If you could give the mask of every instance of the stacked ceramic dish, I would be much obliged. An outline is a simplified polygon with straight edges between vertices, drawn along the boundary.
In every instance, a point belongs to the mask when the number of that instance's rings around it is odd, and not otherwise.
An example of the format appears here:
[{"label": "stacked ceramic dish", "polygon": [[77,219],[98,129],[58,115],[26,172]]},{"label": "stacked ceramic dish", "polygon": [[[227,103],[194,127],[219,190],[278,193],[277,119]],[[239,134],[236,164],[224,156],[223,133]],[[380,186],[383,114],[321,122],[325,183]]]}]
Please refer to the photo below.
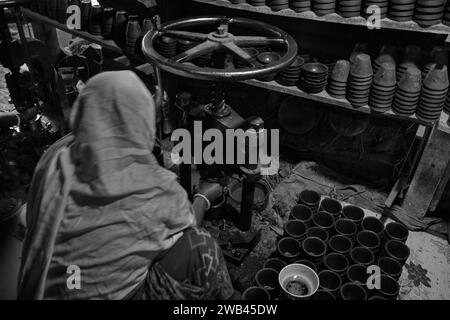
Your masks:
[{"label": "stacked ceramic dish", "polygon": [[329,56],[319,56],[321,57],[316,57],[316,62],[321,63],[327,66],[328,68],[328,74],[329,76],[332,72],[334,68],[337,61],[337,59]]},{"label": "stacked ceramic dish", "polygon": [[164,36],[159,39],[158,44],[159,42],[159,53],[162,55],[166,57],[172,57],[176,55],[178,42],[176,39]]},{"label": "stacked ceramic dish", "polygon": [[266,0],[247,0],[247,3],[253,6],[265,6],[266,4]]},{"label": "stacked ceramic dish", "polygon": [[336,4],[336,0],[312,0],[312,9],[315,13],[316,15],[321,16],[331,14],[335,12]]},{"label": "stacked ceramic dish", "polygon": [[[263,52],[258,54],[256,58],[261,64],[265,65],[269,65],[277,61],[281,58],[280,55],[274,52]],[[273,81],[276,75],[276,73],[274,74],[270,74],[266,76],[259,78],[257,79],[261,81],[268,82]]]},{"label": "stacked ceramic dish", "polygon": [[311,0],[293,0],[290,5],[292,10],[293,9],[296,12],[301,12],[310,11],[311,9]]},{"label": "stacked ceramic dish", "polygon": [[438,64],[428,74],[424,80],[418,107],[416,113],[419,118],[428,121],[434,121],[439,119],[447,96],[449,82],[447,66]]},{"label": "stacked ceramic dish", "polygon": [[435,25],[440,23],[443,17],[445,8],[446,0],[416,0],[414,19],[415,22],[424,27]]},{"label": "stacked ceramic dish", "polygon": [[356,17],[360,16],[362,3],[362,0],[337,0],[336,8],[336,12],[341,16],[345,18]]},{"label": "stacked ceramic dish", "polygon": [[295,86],[297,83],[299,79],[301,71],[301,68],[304,63],[304,62],[303,58],[297,56],[293,63],[287,68],[282,71],[277,75],[276,80],[279,83],[286,86]]},{"label": "stacked ceramic dish", "polygon": [[362,53],[358,53],[353,59],[351,63],[349,81],[347,91],[347,98],[351,104],[355,107],[360,107],[364,106],[368,104],[370,91],[373,75],[373,69],[371,64],[371,60],[369,55]]},{"label": "stacked ceramic dish", "polygon": [[391,107],[395,92],[396,84],[396,73],[395,64],[389,63],[383,63],[378,70],[374,77],[371,90],[369,102],[369,106],[373,112],[381,113],[389,111]]},{"label": "stacked ceramic dish", "polygon": [[363,9],[363,15],[367,17],[368,16],[369,16],[374,13],[370,11],[368,11],[369,7],[373,6],[377,6],[380,10],[380,14],[382,19],[386,17],[387,16],[388,6],[388,0],[365,0],[363,6],[362,11]]},{"label": "stacked ceramic dish", "polygon": [[328,68],[325,64],[311,62],[302,65],[301,70],[301,80],[300,82],[301,88],[308,92],[313,93],[318,93],[322,91],[325,87],[327,82],[328,74]]},{"label": "stacked ceramic dish", "polygon": [[419,101],[421,90],[422,85],[421,74],[420,70],[416,68],[409,68],[403,75],[397,86],[397,87],[393,104],[392,109],[396,114],[404,116],[412,116],[415,112]]},{"label": "stacked ceramic dish", "polygon": [[412,20],[412,19],[414,15],[415,4],[415,0],[390,0],[389,5],[388,13],[388,17],[392,20],[400,22],[404,22]]},{"label": "stacked ceramic dish", "polygon": [[267,6],[269,6],[272,10],[273,11],[278,11],[286,9],[290,8],[289,7],[289,0],[267,0]]},{"label": "stacked ceramic dish", "polygon": [[345,99],[347,84],[348,79],[350,70],[350,64],[348,60],[344,60],[337,61],[333,70],[329,77],[327,86],[326,90],[330,96],[340,99]]},{"label": "stacked ceramic dish", "polygon": [[186,40],[178,40],[177,47],[177,53],[181,53],[186,51],[192,48],[198,44],[197,42]]}]

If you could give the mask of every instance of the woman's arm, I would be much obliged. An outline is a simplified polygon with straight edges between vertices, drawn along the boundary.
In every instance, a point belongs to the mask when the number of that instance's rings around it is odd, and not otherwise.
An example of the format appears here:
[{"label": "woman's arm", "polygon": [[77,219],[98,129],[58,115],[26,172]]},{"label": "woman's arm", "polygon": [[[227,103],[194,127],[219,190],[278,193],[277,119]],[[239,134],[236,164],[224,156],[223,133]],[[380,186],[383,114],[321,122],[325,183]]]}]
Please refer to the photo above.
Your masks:
[{"label": "woman's arm", "polygon": [[194,197],[193,204],[194,213],[196,217],[197,221],[197,227],[202,225],[205,212],[209,209],[210,205],[220,197],[223,193],[223,188],[220,184],[203,181],[199,186],[197,193]]},{"label": "woman's arm", "polygon": [[206,201],[202,198],[198,197],[196,197],[193,202],[193,208],[197,223],[197,226],[201,226],[203,222],[205,212],[207,211],[207,207],[208,205]]}]

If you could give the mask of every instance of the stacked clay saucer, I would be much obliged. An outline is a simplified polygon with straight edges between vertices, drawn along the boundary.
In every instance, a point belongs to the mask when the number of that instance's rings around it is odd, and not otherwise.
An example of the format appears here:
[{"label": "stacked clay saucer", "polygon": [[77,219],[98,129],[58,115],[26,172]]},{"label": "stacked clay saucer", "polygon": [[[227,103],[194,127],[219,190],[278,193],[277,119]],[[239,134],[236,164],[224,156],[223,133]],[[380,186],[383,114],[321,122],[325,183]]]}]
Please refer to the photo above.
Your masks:
[{"label": "stacked clay saucer", "polygon": [[303,58],[297,56],[293,63],[287,68],[282,71],[277,75],[276,80],[279,83],[286,86],[295,86],[297,83],[299,79],[301,71],[301,68],[304,63],[304,62]]},{"label": "stacked clay saucer", "polygon": [[369,102],[369,106],[373,112],[381,113],[389,111],[391,107],[395,92],[396,84],[396,71],[395,64],[389,63],[383,63],[378,70],[374,77],[371,90]]},{"label": "stacked clay saucer", "polygon": [[[256,58],[258,62],[264,65],[269,65],[274,63],[280,59],[280,55],[274,52],[262,52],[257,55]],[[273,81],[276,75],[276,73],[272,74],[269,74],[269,75],[258,78],[258,80],[262,81],[267,82]]]},{"label": "stacked clay saucer", "polygon": [[243,4],[247,2],[246,0],[230,0],[231,3],[236,4]]},{"label": "stacked clay saucer", "polygon": [[360,16],[362,4],[362,0],[337,0],[336,5],[336,12],[341,16],[345,18],[356,17]]},{"label": "stacked clay saucer", "polygon": [[329,76],[328,83],[326,90],[330,96],[340,99],[345,99],[347,84],[348,79],[350,70],[350,65],[349,61],[345,60],[338,60],[336,63],[334,68],[332,72]]},{"label": "stacked clay saucer", "polygon": [[439,119],[447,96],[449,83],[447,66],[438,64],[427,75],[423,82],[422,90],[416,114],[420,119],[427,121],[434,121]]},{"label": "stacked clay saucer", "polygon": [[388,6],[388,0],[365,0],[362,8],[363,12],[363,16],[369,16],[374,12],[368,12],[368,8],[371,6],[378,6],[380,10],[380,14],[382,19],[386,17],[387,16]]},{"label": "stacked clay saucer", "polygon": [[312,9],[316,15],[321,16],[331,14],[335,12],[336,4],[336,0],[312,0]]},{"label": "stacked clay saucer", "polygon": [[418,23],[421,27],[427,27],[441,23],[442,18],[443,18],[446,0],[416,0],[415,12],[414,17],[414,21]]},{"label": "stacked clay saucer", "polygon": [[301,79],[300,84],[301,88],[308,92],[313,93],[318,93],[322,91],[325,87],[327,82],[328,74],[328,68],[325,64],[311,62],[302,65],[301,70]]},{"label": "stacked clay saucer", "polygon": [[413,19],[414,15],[415,4],[415,0],[390,0],[389,3],[388,13],[388,17],[392,20],[396,21],[401,22],[411,21]]},{"label": "stacked clay saucer", "polygon": [[247,3],[253,6],[265,6],[266,4],[266,0],[247,0]]},{"label": "stacked clay saucer", "polygon": [[328,67],[328,74],[329,76],[332,72],[334,68],[337,61],[337,59],[333,57],[327,56],[320,56],[315,58],[316,62],[324,64]]},{"label": "stacked clay saucer", "polygon": [[186,51],[198,45],[198,43],[194,41],[187,40],[181,39],[183,40],[176,40],[178,41],[177,46],[177,53],[181,53]]},{"label": "stacked clay saucer", "polygon": [[158,44],[159,42],[159,51],[163,56],[168,57],[172,57],[176,55],[178,42],[176,39],[164,36],[159,39]]},{"label": "stacked clay saucer", "polygon": [[422,84],[421,73],[418,68],[409,68],[403,75],[401,79],[398,83],[393,104],[391,109],[397,114],[403,116],[412,116],[415,112],[419,101],[421,90]]},{"label": "stacked clay saucer", "polygon": [[291,9],[292,9],[296,12],[301,12],[310,11],[311,9],[311,0],[293,0],[291,3]]},{"label": "stacked clay saucer", "polygon": [[286,9],[290,8],[289,7],[289,0],[267,0],[266,2],[268,7],[269,6],[272,10],[273,11],[278,11]]},{"label": "stacked clay saucer", "polygon": [[371,60],[369,55],[362,53],[358,53],[353,59],[351,63],[349,81],[347,89],[347,98],[352,105],[356,108],[364,106],[368,104],[371,85],[372,84],[373,70],[371,63]]}]

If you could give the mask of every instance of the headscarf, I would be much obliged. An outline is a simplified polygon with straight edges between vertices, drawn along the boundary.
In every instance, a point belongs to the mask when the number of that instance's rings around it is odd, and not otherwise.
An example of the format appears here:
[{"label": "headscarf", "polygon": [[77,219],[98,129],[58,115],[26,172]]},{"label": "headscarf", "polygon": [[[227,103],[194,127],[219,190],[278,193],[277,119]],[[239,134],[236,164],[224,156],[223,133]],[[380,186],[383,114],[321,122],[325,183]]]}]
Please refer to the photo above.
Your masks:
[{"label": "headscarf", "polygon": [[[133,72],[126,71],[102,73],[90,79],[74,105],[71,121],[73,132],[53,145],[42,158],[37,167],[29,194],[27,214],[28,232],[24,243],[19,284],[19,298],[26,299],[57,298],[97,298],[122,299],[145,279],[149,267],[158,253],[171,247],[181,236],[183,230],[195,224],[195,217],[186,193],[177,182],[174,174],[160,167],[152,153],[155,140],[155,109],[154,102],[148,90]],[[70,276],[66,269],[74,264],[81,272],[81,289],[70,289],[67,284]]]}]

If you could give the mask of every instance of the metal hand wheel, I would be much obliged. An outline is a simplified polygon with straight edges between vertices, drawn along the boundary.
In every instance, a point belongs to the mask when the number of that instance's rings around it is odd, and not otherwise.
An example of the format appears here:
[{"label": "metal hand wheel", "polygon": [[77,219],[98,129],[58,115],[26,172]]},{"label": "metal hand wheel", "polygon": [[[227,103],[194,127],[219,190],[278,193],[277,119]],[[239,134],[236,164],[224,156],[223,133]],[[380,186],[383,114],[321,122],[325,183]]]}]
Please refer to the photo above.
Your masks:
[{"label": "metal hand wheel", "polygon": [[[297,43],[289,34],[278,28],[271,25],[254,20],[242,18],[210,17],[198,17],[177,20],[163,24],[159,30],[151,31],[146,34],[142,43],[143,52],[145,56],[163,70],[178,75],[195,79],[219,81],[242,80],[266,76],[274,73],[290,65],[297,55]],[[206,67],[199,67],[192,63],[194,59],[216,52],[224,52],[229,53],[236,58],[242,60],[246,66],[242,68],[229,68],[225,69]],[[173,57],[165,57],[158,52],[158,42],[161,37],[168,37],[180,40],[187,40],[197,43],[194,47]],[[243,48],[260,47],[263,46],[275,46],[283,49],[283,53],[278,60],[264,64],[248,54]],[[200,27],[210,27],[212,31],[208,33],[191,32],[185,29]],[[238,35],[230,33],[229,29],[248,30],[257,35]]]}]

